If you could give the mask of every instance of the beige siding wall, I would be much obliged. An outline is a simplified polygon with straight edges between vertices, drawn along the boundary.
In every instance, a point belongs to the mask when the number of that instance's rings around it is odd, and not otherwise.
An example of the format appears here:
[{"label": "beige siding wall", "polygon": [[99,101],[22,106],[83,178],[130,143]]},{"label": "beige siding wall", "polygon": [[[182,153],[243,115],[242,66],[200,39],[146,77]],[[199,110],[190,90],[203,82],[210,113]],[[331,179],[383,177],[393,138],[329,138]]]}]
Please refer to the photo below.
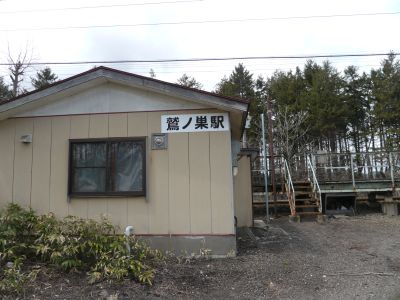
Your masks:
[{"label": "beige siding wall", "polygon": [[[0,206],[12,202],[31,207],[40,213],[54,212],[59,217],[70,215],[98,219],[103,214],[109,217],[113,222],[123,228],[127,225],[134,225],[137,234],[233,234],[233,187],[231,163],[231,132],[189,133],[169,134],[168,150],[151,150],[150,143],[151,133],[160,133],[160,117],[164,112],[136,112],[128,113],[43,117],[13,119],[0,122]],[[111,198],[80,198],[67,199],[68,174],[68,140],[79,138],[100,138],[147,136],[147,197]],[[33,144],[24,144],[20,142],[20,135],[33,134]]]},{"label": "beige siding wall", "polygon": [[15,120],[7,120],[0,122],[0,131],[0,205],[4,206],[7,202],[12,201],[13,197],[14,170],[15,138]]},{"label": "beige siding wall", "polygon": [[237,227],[252,226],[253,219],[252,212],[252,196],[251,177],[250,158],[247,156],[242,156],[238,162],[238,174],[234,178],[234,193],[235,215],[237,218]]}]

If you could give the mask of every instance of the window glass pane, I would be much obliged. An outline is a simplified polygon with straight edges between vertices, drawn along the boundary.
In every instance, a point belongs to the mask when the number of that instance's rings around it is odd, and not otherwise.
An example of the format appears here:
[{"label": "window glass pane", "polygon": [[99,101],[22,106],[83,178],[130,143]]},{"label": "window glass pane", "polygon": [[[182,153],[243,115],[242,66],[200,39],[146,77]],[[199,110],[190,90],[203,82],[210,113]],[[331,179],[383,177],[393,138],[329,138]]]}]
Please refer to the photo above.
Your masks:
[{"label": "window glass pane", "polygon": [[115,191],[143,191],[143,157],[144,147],[143,143],[139,142],[129,141],[123,142],[117,142],[113,143],[114,154],[115,158],[115,163],[114,186]]},{"label": "window glass pane", "polygon": [[74,173],[73,184],[73,188],[72,192],[105,192],[105,182],[106,172],[105,168],[75,168]]},{"label": "window glass pane", "polygon": [[73,145],[73,161],[75,167],[105,167],[106,163],[106,143],[77,143]]}]

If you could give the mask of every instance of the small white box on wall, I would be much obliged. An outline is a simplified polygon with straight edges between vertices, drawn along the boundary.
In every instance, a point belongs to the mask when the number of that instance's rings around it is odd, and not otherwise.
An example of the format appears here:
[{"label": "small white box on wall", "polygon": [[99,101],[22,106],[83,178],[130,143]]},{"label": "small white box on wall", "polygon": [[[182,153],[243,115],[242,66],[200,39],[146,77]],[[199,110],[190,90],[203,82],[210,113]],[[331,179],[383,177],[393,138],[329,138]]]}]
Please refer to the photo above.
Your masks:
[{"label": "small white box on wall", "polygon": [[22,135],[20,138],[20,142],[25,143],[32,143],[32,134],[25,134],[27,135]]}]

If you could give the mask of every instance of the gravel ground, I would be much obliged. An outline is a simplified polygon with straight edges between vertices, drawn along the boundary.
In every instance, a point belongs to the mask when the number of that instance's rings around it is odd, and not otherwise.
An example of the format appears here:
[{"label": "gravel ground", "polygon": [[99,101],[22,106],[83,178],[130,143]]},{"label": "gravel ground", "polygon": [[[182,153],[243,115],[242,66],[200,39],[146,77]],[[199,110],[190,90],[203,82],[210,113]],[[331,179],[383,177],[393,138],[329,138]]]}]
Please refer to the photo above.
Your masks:
[{"label": "gravel ground", "polygon": [[230,299],[368,299],[400,299],[400,217],[389,217],[377,214],[363,216],[332,218],[324,224],[318,224],[314,221],[306,221],[299,224],[289,223],[287,218],[274,219],[266,229],[253,228],[250,234],[245,231],[239,238],[239,254],[236,258],[220,259],[208,259],[171,261],[159,268],[154,285],[149,288],[131,281],[111,285],[106,283],[91,285],[87,284],[84,275],[72,274],[42,273],[35,285],[27,288],[23,299],[160,299]]}]

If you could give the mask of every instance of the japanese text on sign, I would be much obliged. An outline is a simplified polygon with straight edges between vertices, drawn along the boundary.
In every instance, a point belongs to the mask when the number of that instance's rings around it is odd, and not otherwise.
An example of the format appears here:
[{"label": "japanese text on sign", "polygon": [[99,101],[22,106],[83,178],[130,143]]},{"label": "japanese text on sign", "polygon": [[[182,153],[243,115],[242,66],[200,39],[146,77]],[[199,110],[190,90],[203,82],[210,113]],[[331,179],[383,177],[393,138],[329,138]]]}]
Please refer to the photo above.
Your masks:
[{"label": "japanese text on sign", "polygon": [[229,121],[229,117],[227,113],[211,113],[207,114],[200,114],[178,115],[161,115],[161,132],[164,133],[193,132],[220,131],[226,131],[230,130]]}]

